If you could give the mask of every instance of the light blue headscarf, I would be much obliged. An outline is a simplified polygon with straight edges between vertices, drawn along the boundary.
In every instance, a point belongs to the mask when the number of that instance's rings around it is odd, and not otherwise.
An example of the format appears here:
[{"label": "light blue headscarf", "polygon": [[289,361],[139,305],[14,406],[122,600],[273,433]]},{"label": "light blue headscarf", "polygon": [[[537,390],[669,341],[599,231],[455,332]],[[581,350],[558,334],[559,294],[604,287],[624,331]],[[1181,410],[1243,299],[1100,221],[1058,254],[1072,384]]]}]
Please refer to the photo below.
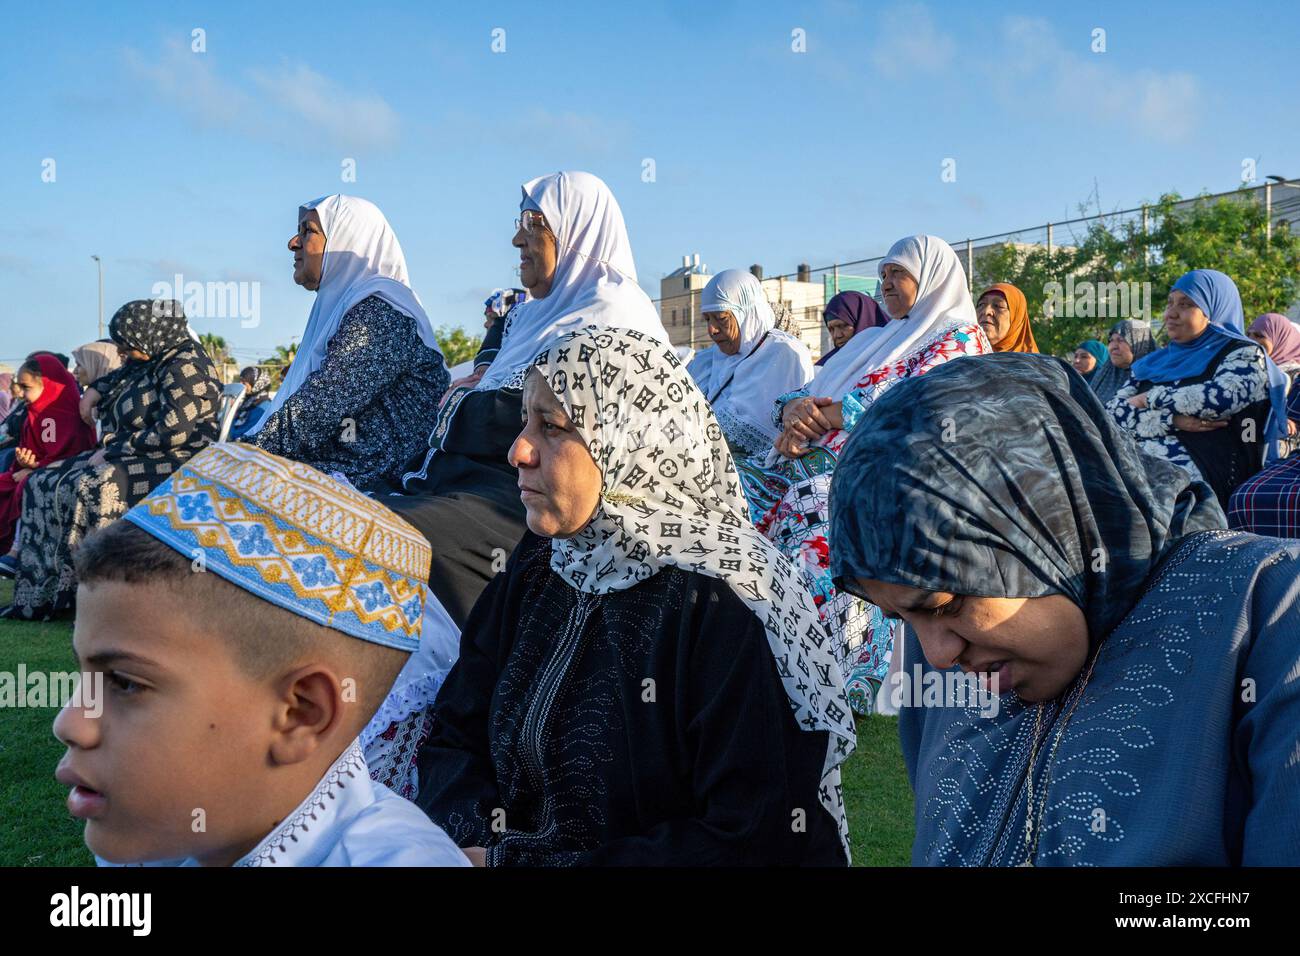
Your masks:
[{"label": "light blue headscarf", "polygon": [[[1204,333],[1188,344],[1173,342],[1132,364],[1132,380],[1167,383],[1202,374],[1228,339],[1256,345],[1245,335],[1244,313],[1240,295],[1232,279],[1221,271],[1198,269],[1184,274],[1173,284],[1173,291],[1183,292],[1208,316],[1209,324]],[[1286,400],[1287,378],[1271,359],[1266,358],[1271,409],[1266,432],[1266,461],[1271,461],[1279,455],[1279,441],[1286,436]]]}]

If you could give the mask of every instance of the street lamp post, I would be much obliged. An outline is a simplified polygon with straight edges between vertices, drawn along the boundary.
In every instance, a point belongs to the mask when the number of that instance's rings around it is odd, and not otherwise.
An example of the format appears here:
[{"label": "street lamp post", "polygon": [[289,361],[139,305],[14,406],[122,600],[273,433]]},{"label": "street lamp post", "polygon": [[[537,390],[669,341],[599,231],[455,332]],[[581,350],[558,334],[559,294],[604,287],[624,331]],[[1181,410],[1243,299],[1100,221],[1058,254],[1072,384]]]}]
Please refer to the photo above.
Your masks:
[{"label": "street lamp post", "polygon": [[98,339],[104,338],[103,319],[103,285],[102,262],[98,255],[92,255],[91,258],[97,263],[98,275]]}]

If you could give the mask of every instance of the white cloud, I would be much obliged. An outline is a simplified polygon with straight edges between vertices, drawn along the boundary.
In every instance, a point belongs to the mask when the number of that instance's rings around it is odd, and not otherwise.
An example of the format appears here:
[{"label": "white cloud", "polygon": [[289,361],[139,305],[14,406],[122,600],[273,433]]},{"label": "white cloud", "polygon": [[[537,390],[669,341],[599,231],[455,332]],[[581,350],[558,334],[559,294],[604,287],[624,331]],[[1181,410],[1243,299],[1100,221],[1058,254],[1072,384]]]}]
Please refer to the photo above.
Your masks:
[{"label": "white cloud", "polygon": [[940,32],[928,8],[918,3],[906,3],[887,10],[881,20],[881,33],[871,53],[871,60],[876,69],[888,76],[898,78],[914,72],[938,72],[944,70],[953,60],[956,45],[951,37]]},{"label": "white cloud", "polygon": [[389,148],[397,141],[400,124],[398,115],[380,95],[349,91],[303,64],[284,63],[276,70],[251,70],[234,80],[220,74],[212,53],[193,54],[186,45],[173,41],[166,43],[160,55],[150,61],[134,50],[126,50],[127,61],[132,72],[150,87],[155,96],[170,102],[198,125],[230,129],[252,138],[288,144],[314,136],[340,148]]},{"label": "white cloud", "polygon": [[456,143],[466,148],[477,148],[474,144],[499,137],[503,128],[510,131],[511,141],[534,153],[560,152],[572,159],[587,154],[606,155],[631,136],[632,131],[625,121],[592,114],[565,110],[554,111],[543,108],[535,108],[519,113],[510,112],[507,106],[503,106],[503,111],[497,114],[469,113],[458,110],[450,110],[439,118],[437,131],[452,149]]},{"label": "white cloud", "polygon": [[275,73],[250,71],[251,78],[275,103],[339,145],[357,144],[380,148],[389,147],[396,142],[399,124],[398,116],[382,97],[348,92],[307,66],[285,64]]},{"label": "white cloud", "polygon": [[177,41],[168,41],[159,57],[149,61],[131,48],[126,51],[127,62],[132,71],[151,86],[156,95],[182,108],[194,119],[204,126],[237,127],[246,123],[253,105],[247,94],[218,76],[209,54],[195,54]]},{"label": "white cloud", "polygon": [[16,275],[25,276],[31,273],[35,264],[30,258],[8,253],[0,252],[0,272],[11,273]]},{"label": "white cloud", "polygon": [[[1190,118],[1198,114],[1205,96],[1195,76],[1181,72],[1162,72],[1154,69],[1126,70],[1113,66],[1107,54],[1092,54],[1087,37],[1074,48],[1064,45],[1046,21],[1037,18],[1009,17],[1003,21],[998,58],[983,71],[1004,103],[1041,113],[1045,111],[1078,119],[1125,126],[1146,137],[1165,142],[1185,141],[1193,131]],[[1110,130],[1098,129],[1099,136]]]}]

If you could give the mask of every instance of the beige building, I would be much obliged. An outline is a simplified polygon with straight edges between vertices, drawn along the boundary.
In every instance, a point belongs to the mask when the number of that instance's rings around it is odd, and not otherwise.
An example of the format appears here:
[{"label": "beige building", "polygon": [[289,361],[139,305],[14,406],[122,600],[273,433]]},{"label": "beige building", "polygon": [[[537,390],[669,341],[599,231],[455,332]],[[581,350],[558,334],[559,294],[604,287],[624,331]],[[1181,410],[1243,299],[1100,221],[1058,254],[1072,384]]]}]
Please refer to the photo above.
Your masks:
[{"label": "beige building", "polygon": [[[702,291],[712,276],[707,266],[700,263],[699,255],[683,256],[682,265],[662,279],[658,303],[661,319],[673,345],[701,350],[712,345],[700,305]],[[821,319],[826,293],[823,281],[813,281],[807,266],[801,266],[797,278],[780,277],[761,280],[762,267],[752,266],[750,271],[759,277],[766,296],[779,318],[787,316],[784,327],[792,331],[796,329],[815,361],[830,345]]]}]

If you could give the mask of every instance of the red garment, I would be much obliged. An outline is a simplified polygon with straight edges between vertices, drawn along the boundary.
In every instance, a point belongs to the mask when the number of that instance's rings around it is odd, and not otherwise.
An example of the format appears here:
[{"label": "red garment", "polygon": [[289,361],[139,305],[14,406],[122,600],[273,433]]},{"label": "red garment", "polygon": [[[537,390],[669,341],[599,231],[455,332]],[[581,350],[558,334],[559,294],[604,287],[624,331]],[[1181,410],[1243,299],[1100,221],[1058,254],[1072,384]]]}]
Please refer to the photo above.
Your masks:
[{"label": "red garment", "polygon": [[[52,356],[41,354],[35,359],[41,370],[44,386],[41,396],[29,405],[18,447],[28,449],[35,454],[38,467],[75,456],[95,446],[97,442],[95,430],[81,419],[79,412],[80,391],[75,380],[59,360]],[[21,512],[21,497],[26,478],[15,480],[14,473],[25,469],[15,459],[6,472],[0,474],[0,553],[7,553],[13,544],[15,527]]]}]

